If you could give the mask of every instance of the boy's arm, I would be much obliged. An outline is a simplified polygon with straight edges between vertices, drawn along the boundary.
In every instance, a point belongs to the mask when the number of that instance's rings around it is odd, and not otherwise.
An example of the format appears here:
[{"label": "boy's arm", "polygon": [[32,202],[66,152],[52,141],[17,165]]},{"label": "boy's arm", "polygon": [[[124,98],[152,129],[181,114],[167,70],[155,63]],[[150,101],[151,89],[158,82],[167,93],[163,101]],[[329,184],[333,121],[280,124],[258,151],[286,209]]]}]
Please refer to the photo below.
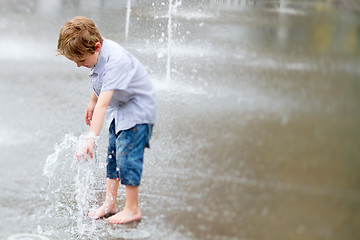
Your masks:
[{"label": "boy's arm", "polygon": [[[98,136],[102,127],[104,120],[107,108],[110,102],[113,95],[114,91],[103,91],[105,92],[101,92],[97,100],[97,102],[95,106],[92,118],[90,129],[89,131],[91,132],[96,136]],[[94,138],[90,138],[87,144],[86,148],[85,153],[90,155],[91,158],[93,158],[93,154],[94,144],[95,146]],[[85,160],[87,160],[86,154],[85,156]]]},{"label": "boy's arm", "polygon": [[91,126],[89,131],[94,133],[96,137],[97,136],[98,136],[102,127],[104,120],[107,108],[110,102],[113,95],[114,91],[103,91],[105,92],[101,92],[98,98],[94,111],[92,118]]},{"label": "boy's arm", "polygon": [[90,100],[86,110],[85,117],[85,121],[87,125],[91,126],[91,123],[93,115],[94,110],[98,99],[95,93],[93,93]]}]

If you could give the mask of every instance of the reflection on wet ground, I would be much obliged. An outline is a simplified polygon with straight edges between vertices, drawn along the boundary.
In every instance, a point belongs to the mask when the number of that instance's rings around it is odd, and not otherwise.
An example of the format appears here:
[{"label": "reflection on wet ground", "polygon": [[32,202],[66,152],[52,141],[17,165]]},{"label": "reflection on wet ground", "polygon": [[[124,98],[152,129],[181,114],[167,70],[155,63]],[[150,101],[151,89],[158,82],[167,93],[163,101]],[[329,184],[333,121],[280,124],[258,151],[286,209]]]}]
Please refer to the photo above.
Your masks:
[{"label": "reflection on wet ground", "polygon": [[[360,135],[359,81],[360,71],[360,20],[358,4],[354,1],[177,1],[172,1],[171,22],[169,27],[169,1],[131,1],[131,16],[126,22],[127,1],[21,1],[4,2],[1,9],[0,26],[2,37],[0,41],[1,113],[0,117],[1,183],[0,209],[4,217],[0,221],[0,237],[5,239],[12,234],[26,232],[40,234],[53,239],[117,239],[110,234],[120,230],[136,230],[151,233],[151,239],[358,239],[360,235],[359,149]],[[125,226],[110,226],[102,221],[95,222],[79,219],[79,204],[73,193],[81,186],[74,183],[74,177],[79,175],[77,166],[73,164],[71,147],[62,149],[57,159],[59,164],[52,178],[41,176],[47,158],[69,133],[78,136],[87,130],[82,120],[84,110],[91,92],[87,79],[87,69],[77,69],[73,63],[55,55],[58,32],[63,23],[75,15],[87,15],[95,21],[104,37],[116,40],[136,55],[146,66],[155,84],[159,103],[159,120],[155,128],[150,150],[146,152],[145,170],[141,190],[141,205],[144,216],[141,222]],[[100,140],[98,166],[93,168],[95,199],[91,204],[99,204],[104,196],[104,164],[107,134],[104,128]],[[125,197],[122,189],[119,204],[123,204]],[[125,32],[127,25],[129,31],[126,39]]]}]

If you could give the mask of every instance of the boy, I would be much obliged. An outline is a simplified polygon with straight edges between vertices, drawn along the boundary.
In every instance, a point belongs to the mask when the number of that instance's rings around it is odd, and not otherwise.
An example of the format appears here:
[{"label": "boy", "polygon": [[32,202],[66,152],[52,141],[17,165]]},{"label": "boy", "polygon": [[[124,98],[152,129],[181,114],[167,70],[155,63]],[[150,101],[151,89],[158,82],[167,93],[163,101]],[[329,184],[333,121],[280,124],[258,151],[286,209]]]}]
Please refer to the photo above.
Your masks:
[{"label": "boy", "polygon": [[[83,150],[85,159],[88,153],[92,159],[95,142],[94,137],[99,135],[104,119],[109,130],[109,141],[107,161],[107,171],[106,197],[102,206],[93,212],[89,212],[89,216],[95,219],[112,216],[107,219],[109,223],[122,224],[141,219],[142,214],[138,202],[138,197],[143,161],[144,149],[149,146],[149,142],[152,132],[153,125],[156,119],[156,112],[157,108],[154,89],[145,69],[136,58],[115,42],[102,38],[95,24],[89,19],[85,17],[76,17],[64,24],[60,32],[57,51],[59,55],[63,55],[75,63],[79,67],[83,66],[91,69],[89,77],[94,91],[91,97],[85,113],[85,121],[90,127],[88,136],[91,136]],[[126,200],[124,209],[116,214],[116,200],[118,188],[120,183],[125,186]]]}]

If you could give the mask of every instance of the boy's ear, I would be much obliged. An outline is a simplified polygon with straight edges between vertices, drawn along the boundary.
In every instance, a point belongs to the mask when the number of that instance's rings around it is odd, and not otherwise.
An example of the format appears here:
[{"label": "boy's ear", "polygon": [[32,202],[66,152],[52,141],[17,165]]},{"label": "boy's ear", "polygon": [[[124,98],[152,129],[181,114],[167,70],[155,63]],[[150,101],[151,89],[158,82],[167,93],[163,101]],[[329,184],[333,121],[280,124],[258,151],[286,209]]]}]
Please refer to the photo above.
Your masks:
[{"label": "boy's ear", "polygon": [[96,42],[95,45],[95,50],[96,50],[100,51],[101,47],[101,43],[100,42]]}]

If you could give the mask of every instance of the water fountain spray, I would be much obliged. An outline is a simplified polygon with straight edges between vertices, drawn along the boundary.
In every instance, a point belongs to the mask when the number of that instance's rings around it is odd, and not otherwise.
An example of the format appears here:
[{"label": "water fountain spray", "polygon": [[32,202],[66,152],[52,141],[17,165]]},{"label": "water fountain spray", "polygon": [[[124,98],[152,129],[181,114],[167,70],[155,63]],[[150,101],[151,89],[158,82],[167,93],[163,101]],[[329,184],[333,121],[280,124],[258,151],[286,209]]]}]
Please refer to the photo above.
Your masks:
[{"label": "water fountain spray", "polygon": [[167,58],[166,77],[166,82],[168,83],[171,79],[171,63],[172,47],[173,43],[172,42],[172,33],[173,29],[172,22],[172,17],[173,13],[177,11],[177,7],[181,5],[181,0],[177,0],[173,1],[174,0],[169,0],[168,20],[168,33],[167,52]]},{"label": "water fountain spray", "polygon": [[125,39],[126,41],[128,37],[129,27],[130,20],[131,10],[131,0],[128,0],[127,3],[126,19],[125,34]]},{"label": "water fountain spray", "polygon": [[166,80],[167,84],[170,80],[171,78],[171,54],[172,36],[172,6],[173,8],[172,0],[169,0],[169,4],[168,19],[168,35],[167,52],[167,59],[166,76]]}]

